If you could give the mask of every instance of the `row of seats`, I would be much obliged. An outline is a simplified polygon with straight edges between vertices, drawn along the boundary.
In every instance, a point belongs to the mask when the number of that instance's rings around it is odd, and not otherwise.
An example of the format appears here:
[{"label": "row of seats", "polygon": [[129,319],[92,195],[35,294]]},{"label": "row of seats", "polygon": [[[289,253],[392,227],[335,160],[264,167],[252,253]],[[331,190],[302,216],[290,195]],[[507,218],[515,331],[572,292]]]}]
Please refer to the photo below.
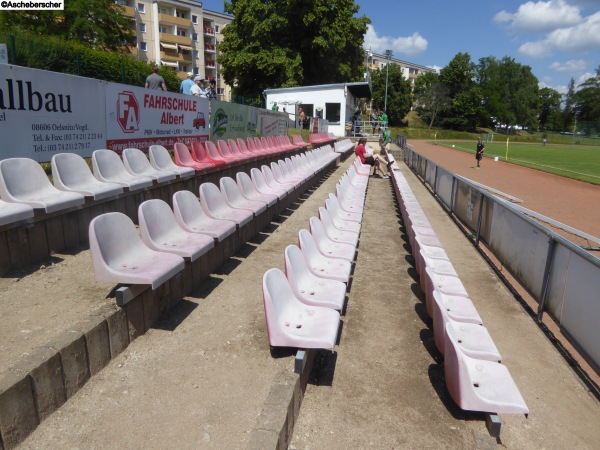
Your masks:
[{"label": "row of seats", "polygon": [[355,144],[349,139],[344,139],[342,140],[336,141],[334,145],[335,152],[343,154],[349,152],[353,151]]},{"label": "row of seats", "polygon": [[284,251],[285,273],[276,268],[269,269],[263,276],[263,297],[267,330],[271,347],[290,347],[302,349],[333,349],[336,343],[340,324],[340,312],[344,307],[345,296],[358,244],[369,172],[363,173],[357,164],[353,164],[336,185],[336,194],[331,193],[324,206],[319,208],[319,217],[312,216],[309,221],[310,233],[307,229],[300,230],[298,238],[299,246],[290,245]]},{"label": "row of seats", "polygon": [[437,348],[444,358],[444,368],[446,384],[451,396],[458,406],[464,410],[492,413],[521,413],[528,414],[528,408],[506,366],[501,363],[501,356],[499,352],[452,264],[440,241],[404,177],[399,171],[393,171],[393,182],[410,246],[415,259],[415,266],[420,278],[420,286],[425,295],[426,309],[433,322],[434,340]]},{"label": "row of seats", "polygon": [[337,139],[336,137],[329,133],[312,133],[310,134],[309,135],[309,143],[315,145],[321,145],[334,144]]},{"label": "row of seats", "polygon": [[0,161],[0,226],[28,219],[34,217],[34,209],[43,209],[47,214],[83,204],[86,196],[98,200],[123,194],[123,187],[133,191],[150,187],[154,181],[161,183],[175,179],[192,177],[196,172],[226,165],[235,162],[254,160],[262,157],[276,155],[304,147],[304,145],[292,144],[286,135],[266,138],[248,138],[245,143],[242,139],[218,142],[218,147],[209,141],[204,144],[197,142],[192,143],[192,154],[184,144],[175,144],[175,164],[167,150],[162,146],[152,145],[147,156],[137,148],[124,149],[121,159],[115,152],[108,150],[96,150],[92,155],[93,174],[82,157],[76,154],[64,153],[53,155],[51,162],[53,187],[39,163],[27,158],[11,158]]},{"label": "row of seats", "polygon": [[191,151],[184,143],[175,143],[174,148],[175,163],[180,166],[192,168],[197,171],[209,170],[214,168],[242,162],[247,162],[268,156],[281,155],[288,152],[304,148],[304,146],[293,144],[287,136],[261,137],[254,137],[223,140],[218,140],[216,145],[210,141],[201,142],[197,141],[191,143]]},{"label": "row of seats", "polygon": [[92,219],[89,228],[90,249],[96,281],[123,284],[134,284],[149,285],[155,289],[184,268],[184,258],[193,261],[211,249],[214,245],[233,233],[300,186],[299,180],[305,181],[332,161],[336,156],[330,149],[323,148],[301,155],[297,155],[251,170],[250,176],[244,172],[237,172],[235,180],[229,177],[222,177],[218,186],[212,183],[202,183],[199,188],[199,198],[189,191],[179,191],[173,195],[173,211],[166,202],[156,199],[143,202],[138,208],[139,234],[130,218],[118,212],[104,214]]}]

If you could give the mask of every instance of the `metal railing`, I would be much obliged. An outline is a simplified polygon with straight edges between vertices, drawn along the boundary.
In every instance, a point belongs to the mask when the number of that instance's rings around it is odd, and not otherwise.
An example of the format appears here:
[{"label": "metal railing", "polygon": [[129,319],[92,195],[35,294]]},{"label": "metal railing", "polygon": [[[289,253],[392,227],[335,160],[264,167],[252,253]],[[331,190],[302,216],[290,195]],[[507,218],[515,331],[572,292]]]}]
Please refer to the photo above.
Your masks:
[{"label": "metal railing", "polygon": [[500,262],[531,295],[538,305],[537,315],[539,321],[545,312],[550,314],[560,327],[561,331],[596,372],[600,374],[600,298],[600,259],[526,215],[517,207],[459,176],[419,154],[409,145],[404,145],[404,163],[429,186],[442,205],[471,232],[476,245],[483,243]]}]

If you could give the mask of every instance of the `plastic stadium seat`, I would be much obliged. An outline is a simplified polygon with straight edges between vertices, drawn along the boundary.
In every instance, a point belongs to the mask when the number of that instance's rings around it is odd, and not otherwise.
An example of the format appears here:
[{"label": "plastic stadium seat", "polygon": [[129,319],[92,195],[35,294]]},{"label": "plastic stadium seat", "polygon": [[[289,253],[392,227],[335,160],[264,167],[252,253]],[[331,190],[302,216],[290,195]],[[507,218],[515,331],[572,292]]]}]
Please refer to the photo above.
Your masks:
[{"label": "plastic stadium seat", "polygon": [[180,227],[176,220],[173,212],[167,203],[159,199],[152,199],[141,203],[138,209],[138,215],[140,231],[143,242],[151,249],[162,252],[172,253],[194,261],[214,247],[214,239],[209,236],[201,234],[189,232]]},{"label": "plastic stadium seat", "polygon": [[191,144],[191,152],[193,159],[197,162],[208,164],[212,164],[214,167],[218,167],[226,165],[228,163],[222,159],[213,159],[208,152],[204,144],[198,141],[193,141]]},{"label": "plastic stadium seat", "polygon": [[227,142],[232,154],[238,157],[242,160],[248,160],[253,159],[256,157],[255,156],[248,152],[249,153],[244,153],[240,148],[237,143],[236,140],[232,139],[228,139]]},{"label": "plastic stadium seat", "polygon": [[445,306],[440,301],[440,297],[434,297],[433,308],[433,318],[434,339],[436,346],[443,356],[445,353],[445,342],[446,324],[450,325],[449,329],[453,334],[453,336],[463,352],[467,355],[473,358],[486,360],[496,362],[501,362],[501,356],[488,331],[484,326],[476,324],[456,321],[450,318],[446,311]]},{"label": "plastic stadium seat", "polygon": [[309,177],[303,175],[297,174],[292,174],[289,170],[287,165],[284,160],[279,160],[276,164],[278,165],[281,173],[284,178],[292,180],[297,180],[301,181],[301,183],[305,182]]},{"label": "plastic stadium seat", "polygon": [[306,149],[310,144],[304,141],[301,135],[297,134],[296,135],[292,135],[292,142],[295,146]]},{"label": "plastic stadium seat", "polygon": [[313,217],[310,218],[310,228],[312,229],[317,221],[319,221],[327,237],[332,241],[340,243],[345,243],[357,248],[359,237],[358,233],[351,231],[343,231],[336,228],[333,223],[330,216],[326,211],[321,218]]},{"label": "plastic stadium seat", "polygon": [[252,181],[255,188],[259,193],[264,193],[276,195],[280,201],[287,196],[287,190],[279,188],[273,188],[269,186],[266,182],[263,174],[260,170],[256,168],[252,168],[250,172]]},{"label": "plastic stadium seat", "polygon": [[122,155],[123,162],[125,167],[128,172],[135,176],[146,176],[155,180],[159,183],[170,181],[175,179],[177,175],[172,172],[164,170],[159,170],[152,167],[149,161],[143,152],[136,148],[128,148],[123,150]]},{"label": "plastic stadium seat", "polygon": [[327,198],[325,203],[328,211],[332,214],[345,221],[352,221],[360,224],[362,221],[362,214],[355,212],[349,212],[342,209],[335,195],[330,192],[329,198]]},{"label": "plastic stadium seat", "polygon": [[434,290],[433,297],[440,304],[444,306],[447,316],[455,321],[480,325],[483,323],[481,318],[474,305],[470,299],[466,297],[447,295],[442,293],[437,290]]},{"label": "plastic stadium seat", "polygon": [[244,172],[238,172],[236,175],[237,184],[240,191],[243,197],[249,200],[256,201],[261,201],[265,203],[268,207],[275,205],[278,199],[277,195],[268,193],[264,193],[258,192],[255,188],[251,178]]},{"label": "plastic stadium seat", "polygon": [[450,324],[446,324],[444,370],[446,385],[452,398],[459,407],[464,410],[499,414],[508,413],[522,413],[526,415],[530,412],[527,406],[506,366],[495,362],[471,358],[464,353],[455,338],[452,330],[448,330]]},{"label": "plastic stadium seat", "polygon": [[280,165],[276,162],[271,162],[270,167],[273,175],[276,181],[281,184],[289,184],[293,185],[294,189],[299,188],[303,182],[303,180],[296,178],[292,178],[288,173],[286,177],[282,171]]},{"label": "plastic stadium seat", "polygon": [[426,287],[425,295],[427,311],[430,317],[433,315],[433,292],[435,288],[442,293],[447,295],[456,296],[468,297],[468,294],[462,283],[458,277],[435,274],[431,269],[425,267]]},{"label": "plastic stadium seat", "polygon": [[60,191],[51,184],[43,169],[36,161],[26,158],[9,158],[0,161],[0,197],[4,202],[25,204],[35,209],[44,209],[46,213],[49,213],[85,204],[85,197],[79,193]]},{"label": "plastic stadium seat", "polygon": [[91,222],[89,228],[90,249],[95,277],[98,282],[150,285],[153,290],[184,269],[185,264],[183,258],[174,254],[159,252],[150,249],[144,244],[133,223],[127,216],[121,213],[108,213],[96,217]]},{"label": "plastic stadium seat", "polygon": [[203,163],[194,161],[191,154],[189,148],[185,144],[181,143],[174,143],[174,151],[175,163],[179,166],[192,168],[197,171],[209,170],[215,167],[212,163]]},{"label": "plastic stadium seat", "polygon": [[[207,153],[211,160],[218,161],[222,161],[226,165],[230,163],[232,161],[227,160],[219,151],[216,146],[212,141],[205,141],[204,143],[204,147]],[[223,164],[218,164],[221,165],[225,165]]]},{"label": "plastic stadium seat", "polygon": [[200,185],[200,201],[203,209],[209,216],[216,219],[227,220],[234,222],[240,227],[250,222],[253,218],[253,212],[249,210],[233,208],[227,204],[223,195],[217,186],[212,183],[204,183]]},{"label": "plastic stadium seat", "polygon": [[247,158],[239,154],[234,154],[225,140],[217,140],[217,147],[220,153],[224,159],[231,163],[239,162]]},{"label": "plastic stadium seat", "polygon": [[241,138],[237,138],[236,142],[238,147],[242,153],[247,155],[251,157],[258,157],[259,155],[255,150],[254,148],[250,148],[247,144],[245,140]]},{"label": "plastic stadium seat", "polygon": [[303,229],[299,231],[298,240],[299,246],[305,258],[309,270],[315,275],[322,277],[338,280],[347,283],[350,277],[352,266],[350,262],[346,260],[327,257],[320,252],[314,239],[308,230]]},{"label": "plastic stadium seat", "polygon": [[54,185],[58,190],[76,192],[87,197],[93,197],[94,201],[115,196],[123,193],[123,188],[120,184],[112,183],[102,182],[95,178],[86,162],[80,155],[72,153],[62,153],[53,155],[51,162],[52,176]]},{"label": "plastic stadium seat", "polygon": [[149,149],[149,157],[150,163],[156,170],[167,170],[177,174],[181,178],[188,178],[195,175],[195,170],[192,168],[178,166],[173,162],[167,149],[159,145],[152,145]]},{"label": "plastic stadium seat", "polygon": [[294,191],[294,184],[290,183],[283,184],[278,182],[275,178],[271,168],[266,165],[261,165],[261,171],[266,182],[269,187],[276,189],[285,189],[288,195],[289,194]]},{"label": "plastic stadium seat", "polygon": [[328,217],[331,222],[332,222],[333,226],[339,230],[347,232],[360,233],[361,226],[358,222],[348,221],[339,218],[337,215],[330,213],[330,211],[323,207],[319,207],[319,217],[322,221],[324,217]]},{"label": "plastic stadium seat", "polygon": [[210,236],[220,242],[236,231],[236,224],[228,220],[221,220],[210,217],[206,214],[201,205],[198,198],[190,191],[183,190],[176,192],[173,196],[173,211],[178,224],[185,230],[189,232],[204,234]]},{"label": "plastic stadium seat", "polygon": [[309,269],[302,251],[296,245],[290,245],[284,250],[285,268],[286,276],[295,295],[301,302],[308,305],[325,307],[341,311],[345,302],[346,284],[340,281],[314,275]]},{"label": "plastic stadium seat", "polygon": [[[415,255],[422,261],[424,261],[423,267],[429,267],[433,272],[437,274],[458,277],[458,275],[450,261],[445,259],[431,258],[427,258],[424,254],[420,248],[419,255]],[[421,275],[420,282],[421,289],[424,293],[426,290],[426,277]]]},{"label": "plastic stadium seat", "polygon": [[270,269],[263,275],[263,295],[266,323],[269,342],[272,347],[290,347],[306,349],[334,349],[336,343],[340,322],[339,312],[329,308],[305,305],[296,298],[284,273],[277,269]]},{"label": "plastic stadium seat", "polygon": [[99,181],[116,183],[127,188],[132,191],[139,190],[152,186],[153,182],[151,178],[144,176],[135,176],[129,173],[125,168],[123,163],[118,154],[111,150],[102,149],[93,151],[92,158],[93,172],[95,176]]},{"label": "plastic stadium seat", "polygon": [[34,216],[34,209],[30,206],[25,204],[19,203],[10,203],[0,200],[0,226],[18,222],[24,220],[28,219]]},{"label": "plastic stadium seat", "polygon": [[222,177],[220,180],[220,189],[226,202],[230,207],[240,209],[252,211],[256,217],[257,216],[266,210],[267,206],[264,202],[260,201],[249,200],[243,197],[235,180],[229,177]]},{"label": "plastic stadium seat", "polygon": [[345,243],[335,242],[329,239],[326,234],[320,221],[316,217],[310,219],[310,230],[320,252],[325,256],[343,259],[351,262],[353,261],[356,250],[355,246]]}]

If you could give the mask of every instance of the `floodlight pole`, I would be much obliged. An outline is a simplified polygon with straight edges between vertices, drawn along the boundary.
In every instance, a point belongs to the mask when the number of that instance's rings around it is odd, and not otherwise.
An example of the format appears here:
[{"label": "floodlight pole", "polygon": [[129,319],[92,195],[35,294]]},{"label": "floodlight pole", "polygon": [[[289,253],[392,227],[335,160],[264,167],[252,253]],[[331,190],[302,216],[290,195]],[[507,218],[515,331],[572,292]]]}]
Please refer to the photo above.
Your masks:
[{"label": "floodlight pole", "polygon": [[388,63],[386,65],[386,87],[385,92],[384,109],[387,113],[387,104],[388,84],[389,64],[392,54],[392,50],[386,50],[385,53],[386,58],[388,59]]}]

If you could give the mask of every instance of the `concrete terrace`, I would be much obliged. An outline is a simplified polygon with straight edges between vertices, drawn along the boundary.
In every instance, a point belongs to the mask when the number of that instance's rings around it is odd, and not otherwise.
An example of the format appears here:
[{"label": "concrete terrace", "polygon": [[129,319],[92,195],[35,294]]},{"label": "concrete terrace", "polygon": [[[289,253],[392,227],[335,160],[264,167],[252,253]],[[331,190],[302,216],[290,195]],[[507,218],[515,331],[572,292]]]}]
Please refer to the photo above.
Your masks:
[{"label": "concrete terrace", "polygon": [[[304,396],[298,392],[298,380],[293,375],[293,353],[270,352],[266,333],[261,288],[262,274],[271,267],[283,268],[284,247],[297,243],[297,233],[317,211],[354,158],[350,158],[231,258],[192,295],[186,297],[172,313],[131,344],[45,421],[18,447],[26,449],[49,448],[273,448],[278,444],[296,449],[333,448],[558,448],[597,448],[600,444],[600,403],[539,328],[523,305],[519,303],[412,173],[400,162],[401,169],[434,227],[530,409],[530,416],[504,415],[500,443],[488,435],[482,415],[462,412],[454,405],[445,388],[442,362],[433,342],[431,322],[427,315],[389,180],[370,178],[358,254],[337,352],[319,352]],[[83,251],[71,269],[83,285],[92,278],[89,251]],[[289,412],[300,409],[293,432]],[[47,276],[50,290],[54,289],[51,270],[38,276]]]}]

